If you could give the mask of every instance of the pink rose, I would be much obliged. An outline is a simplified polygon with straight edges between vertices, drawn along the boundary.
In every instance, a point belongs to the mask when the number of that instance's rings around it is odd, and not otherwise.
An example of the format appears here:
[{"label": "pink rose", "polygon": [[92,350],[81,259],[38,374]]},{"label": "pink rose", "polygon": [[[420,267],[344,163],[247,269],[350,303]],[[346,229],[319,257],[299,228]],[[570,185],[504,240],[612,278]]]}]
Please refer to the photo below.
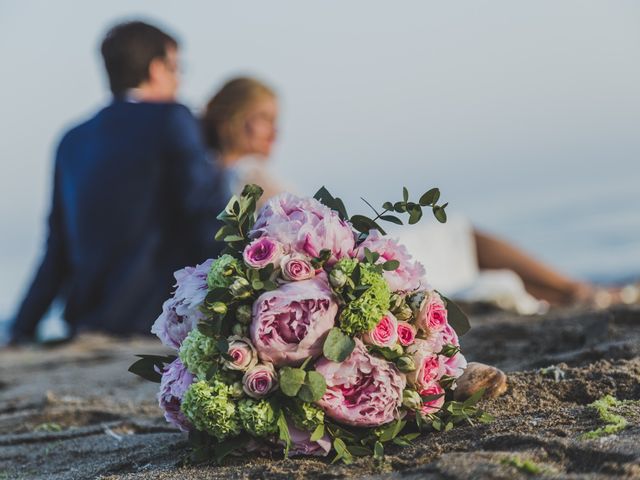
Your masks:
[{"label": "pink rose", "polygon": [[465,357],[459,352],[451,357],[444,357],[444,361],[445,375],[447,375],[456,378],[460,377],[464,373],[464,369],[468,366]]},{"label": "pink rose", "polygon": [[231,360],[225,360],[224,365],[228,370],[245,371],[256,365],[257,361],[257,354],[254,347],[249,339],[235,335],[228,338],[228,354],[231,358]]},{"label": "pink rose", "polygon": [[315,442],[310,440],[311,433],[297,428],[290,422],[288,422],[288,428],[292,443],[289,453],[290,456],[304,455],[317,456],[327,456],[331,449],[331,442],[330,437],[326,434]]},{"label": "pink rose", "polygon": [[399,321],[397,325],[397,333],[399,342],[403,347],[408,346],[414,343],[416,335],[416,329],[412,325],[407,322],[403,321]]},{"label": "pink rose", "polygon": [[443,330],[447,324],[447,311],[444,303],[441,297],[435,291],[426,292],[426,296],[422,302],[416,321],[417,327],[426,332],[439,332]]},{"label": "pink rose", "polygon": [[254,238],[268,236],[280,242],[284,247],[286,253],[296,252],[313,257],[319,256],[321,250],[326,249],[331,251],[332,255],[328,263],[330,265],[342,258],[351,256],[355,247],[355,239],[353,231],[348,223],[340,219],[338,213],[332,210],[313,198],[301,198],[288,193],[284,193],[271,198],[261,210],[250,234]]},{"label": "pink rose", "polygon": [[192,429],[192,425],[182,412],[180,407],[184,394],[195,378],[189,373],[179,358],[163,369],[158,397],[159,405],[163,409],[165,418],[168,422],[176,426],[181,430],[187,432]]},{"label": "pink rose", "polygon": [[428,340],[416,339],[413,345],[407,348],[407,352],[413,359],[417,369],[407,374],[407,380],[418,389],[428,388],[435,382],[441,378],[445,371],[442,358],[433,351],[433,345]]},{"label": "pink rose", "polygon": [[243,389],[246,394],[251,397],[257,399],[264,397],[277,388],[277,381],[275,369],[272,364],[266,363],[268,364],[258,364],[246,371],[242,379]]},{"label": "pink rose", "polygon": [[397,331],[398,323],[397,319],[389,312],[387,312],[373,330],[364,334],[363,339],[365,343],[381,347],[391,347],[398,341],[398,335]]},{"label": "pink rose", "polygon": [[370,230],[369,235],[359,247],[357,255],[360,260],[364,259],[364,249],[367,248],[371,251],[380,254],[380,258],[377,263],[383,263],[389,260],[398,260],[400,265],[395,271],[384,271],[383,275],[389,286],[391,291],[411,291],[428,287],[423,278],[425,274],[424,267],[418,262],[413,260],[406,247],[395,240],[384,236],[377,230]]},{"label": "pink rose", "polygon": [[244,260],[247,266],[256,269],[260,269],[265,267],[270,264],[278,265],[282,255],[282,247],[279,242],[272,239],[267,236],[263,236],[253,241],[245,247],[243,254]]},{"label": "pink rose", "polygon": [[250,328],[251,338],[261,360],[272,363],[276,366],[301,364],[306,358],[319,356],[322,352],[324,340],[329,331],[333,327],[338,308],[326,279],[326,275],[322,274],[312,279],[288,283],[275,290],[263,293],[253,304],[253,318]]},{"label": "pink rose", "polygon": [[421,409],[421,414],[426,415],[433,413],[437,413],[443,405],[445,401],[444,393],[446,392],[444,390],[439,384],[435,383],[430,386],[419,391],[420,395],[424,396],[441,395],[439,398],[423,402]]},{"label": "pink rose", "polygon": [[315,271],[309,260],[305,256],[298,254],[294,254],[290,255],[287,255],[282,258],[281,265],[282,274],[284,278],[289,281],[299,281],[309,279],[315,277]]},{"label": "pink rose", "polygon": [[404,376],[400,374],[394,365],[381,358],[372,356],[368,353],[364,344],[356,338],[356,345],[349,357],[339,364],[322,357],[316,364],[316,370],[324,376],[327,384],[327,391],[318,403],[329,417],[337,421],[350,425],[364,427],[376,427],[398,418],[398,410],[402,403],[402,396],[406,383]]}]

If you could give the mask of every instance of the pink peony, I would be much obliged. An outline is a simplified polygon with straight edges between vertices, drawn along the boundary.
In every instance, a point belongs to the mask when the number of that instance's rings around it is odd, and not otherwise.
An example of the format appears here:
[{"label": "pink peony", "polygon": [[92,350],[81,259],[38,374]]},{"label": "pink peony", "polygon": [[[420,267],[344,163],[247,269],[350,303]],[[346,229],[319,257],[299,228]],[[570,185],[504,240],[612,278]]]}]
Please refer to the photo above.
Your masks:
[{"label": "pink peony", "polygon": [[342,258],[351,256],[355,247],[355,240],[353,232],[349,224],[342,220],[337,213],[313,198],[301,198],[288,193],[284,193],[271,198],[261,210],[251,233],[253,238],[268,236],[282,243],[286,253],[295,252],[317,257],[323,249],[331,250],[332,254],[329,265]]},{"label": "pink peony", "polygon": [[380,347],[391,347],[398,341],[398,334],[397,330],[398,326],[398,320],[389,312],[387,312],[373,330],[364,334],[363,341],[367,344],[374,345]]},{"label": "pink peony", "polygon": [[281,262],[282,275],[286,281],[299,281],[309,279],[315,277],[315,271],[309,260],[303,255],[297,254],[285,255]]},{"label": "pink peony", "polygon": [[158,398],[159,404],[164,411],[165,419],[170,423],[176,426],[181,430],[187,432],[192,428],[191,424],[181,411],[181,402],[185,392],[194,380],[193,375],[185,368],[180,359],[176,359],[163,370]]},{"label": "pink peony", "polygon": [[421,414],[427,415],[432,413],[436,413],[440,410],[443,405],[445,401],[444,390],[439,384],[435,383],[430,386],[419,391],[421,396],[442,395],[436,399],[423,402],[421,409]]},{"label": "pink peony", "polygon": [[331,442],[330,437],[326,434],[315,442],[310,440],[311,433],[298,429],[290,422],[288,422],[288,429],[292,442],[292,446],[289,452],[290,456],[304,455],[321,456],[327,456],[331,449]]},{"label": "pink peony", "polygon": [[151,333],[157,335],[164,345],[178,349],[186,336],[205,316],[199,309],[205,299],[208,291],[207,282],[207,275],[211,267],[213,260],[207,260],[202,264],[195,267],[187,267],[174,273],[177,282],[175,292],[173,297],[164,302],[162,312],[151,327]]},{"label": "pink peony", "polygon": [[334,362],[322,357],[316,364],[316,370],[324,376],[327,384],[327,390],[318,405],[322,407],[327,415],[337,421],[350,425],[364,427],[375,427],[389,422],[398,417],[398,410],[402,402],[402,394],[407,382],[403,375],[399,373],[395,366],[381,358],[372,356],[368,353],[364,344],[356,338],[356,347],[347,359],[340,363]]},{"label": "pink peony", "polygon": [[224,361],[225,367],[230,370],[245,371],[256,365],[257,361],[257,354],[254,347],[249,339],[235,335],[228,338],[228,354],[231,358]]},{"label": "pink peony", "polygon": [[459,339],[457,334],[451,325],[447,323],[443,329],[439,333],[440,340],[439,340],[442,345],[447,345],[460,346]]},{"label": "pink peony", "polygon": [[324,340],[329,331],[333,327],[338,308],[334,300],[324,274],[311,279],[284,284],[276,290],[263,293],[253,304],[253,318],[250,328],[251,338],[261,360],[272,363],[276,366],[301,364],[309,356],[316,357],[321,354]]},{"label": "pink peony", "polygon": [[417,261],[413,260],[406,247],[395,240],[384,236],[377,230],[370,230],[369,235],[359,247],[357,255],[360,260],[364,259],[364,249],[367,248],[372,251],[380,254],[379,264],[389,260],[399,260],[400,266],[395,271],[385,271],[383,274],[389,286],[391,291],[411,291],[428,287],[423,278],[425,274],[424,267]]},{"label": "pink peony", "polygon": [[246,394],[251,397],[257,399],[264,397],[277,388],[277,381],[275,369],[272,364],[266,363],[268,364],[259,364],[246,371],[242,379],[243,389]]},{"label": "pink peony", "polygon": [[426,332],[441,332],[447,325],[447,311],[444,302],[438,293],[434,291],[426,292],[426,296],[422,302],[420,308],[416,321],[417,327]]},{"label": "pink peony", "polygon": [[407,352],[413,359],[417,369],[407,374],[407,379],[409,383],[415,386],[419,389],[427,388],[442,377],[445,371],[442,358],[434,351],[432,343],[426,340],[416,339],[414,344],[407,348]]},{"label": "pink peony", "polygon": [[256,269],[260,269],[265,267],[270,264],[278,266],[282,255],[282,247],[279,242],[275,241],[267,236],[262,236],[246,246],[243,253],[243,258],[247,266]]},{"label": "pink peony", "polygon": [[404,347],[408,346],[414,343],[416,335],[416,329],[409,323],[404,321],[400,321],[397,325],[397,332],[399,343]]}]

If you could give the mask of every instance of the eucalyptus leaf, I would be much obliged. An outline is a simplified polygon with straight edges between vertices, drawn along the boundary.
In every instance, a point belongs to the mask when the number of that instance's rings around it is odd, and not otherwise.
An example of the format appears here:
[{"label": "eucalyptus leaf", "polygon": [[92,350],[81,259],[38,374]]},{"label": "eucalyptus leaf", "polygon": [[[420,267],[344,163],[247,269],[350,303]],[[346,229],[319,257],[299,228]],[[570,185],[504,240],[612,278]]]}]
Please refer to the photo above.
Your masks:
[{"label": "eucalyptus leaf", "polygon": [[355,347],[355,341],[349,336],[345,334],[338,328],[334,327],[329,332],[323,346],[323,353],[326,358],[332,361],[340,363],[346,359],[351,353]]},{"label": "eucalyptus leaf", "polygon": [[421,206],[433,205],[437,202],[440,196],[440,190],[437,188],[432,188],[423,194],[420,199],[419,202]]},{"label": "eucalyptus leaf", "polygon": [[324,435],[325,431],[325,427],[323,423],[322,423],[317,426],[313,432],[310,437],[310,441],[315,442],[322,438]]},{"label": "eucalyptus leaf", "polygon": [[404,202],[408,202],[409,198],[409,193],[407,188],[405,187],[403,187],[403,198]]},{"label": "eucalyptus leaf", "polygon": [[295,397],[298,393],[305,380],[306,373],[303,369],[288,367],[283,367],[280,371],[279,379],[280,389],[284,394],[291,397]]},{"label": "eucalyptus leaf", "polygon": [[445,210],[441,207],[437,206],[433,208],[433,213],[436,219],[441,223],[446,223],[447,219],[447,216]]},{"label": "eucalyptus leaf", "polygon": [[298,393],[298,396],[302,401],[311,403],[320,400],[323,396],[326,390],[326,382],[324,376],[315,371],[310,371],[306,373],[306,378]]},{"label": "eucalyptus leaf", "polygon": [[403,223],[401,219],[395,216],[391,215],[382,215],[379,219],[398,225],[403,225]]},{"label": "eucalyptus leaf", "polygon": [[382,268],[386,271],[393,271],[399,268],[400,264],[401,263],[397,260],[389,260],[382,264]]},{"label": "eucalyptus leaf", "polygon": [[353,462],[353,458],[351,454],[348,450],[346,445],[343,440],[339,438],[335,438],[333,442],[333,446],[340,460],[341,458],[344,463],[349,464]]}]

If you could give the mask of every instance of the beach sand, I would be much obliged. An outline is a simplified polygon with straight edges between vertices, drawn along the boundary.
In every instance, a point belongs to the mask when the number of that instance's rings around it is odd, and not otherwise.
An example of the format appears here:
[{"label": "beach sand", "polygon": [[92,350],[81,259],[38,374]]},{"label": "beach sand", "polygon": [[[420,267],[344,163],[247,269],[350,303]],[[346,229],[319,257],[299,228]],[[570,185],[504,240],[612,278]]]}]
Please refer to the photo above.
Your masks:
[{"label": "beach sand", "polygon": [[[472,314],[473,329],[461,340],[468,359],[497,365],[509,373],[509,389],[501,398],[482,402],[482,407],[497,418],[491,424],[465,425],[445,433],[427,433],[408,448],[388,446],[385,461],[377,464],[370,458],[358,458],[353,465],[330,464],[330,459],[283,459],[280,454],[269,458],[251,455],[226,459],[223,465],[189,463],[187,437],[165,423],[154,399],[158,386],[126,372],[136,353],[164,353],[164,349],[154,339],[135,339],[120,341],[100,336],[85,336],[70,344],[47,348],[25,348],[0,351],[0,479],[79,479],[98,478],[117,479],[320,478],[457,479],[480,478],[507,479],[531,476],[521,464],[529,459],[541,477],[574,479],[595,478],[640,478],[640,402],[630,403],[617,411],[629,421],[628,427],[618,434],[590,440],[581,439],[583,434],[604,424],[589,404],[609,393],[621,400],[640,400],[640,307],[619,307],[598,313],[579,309],[556,311],[540,317],[521,317],[491,310]],[[542,374],[539,369],[553,365],[557,367]]]}]

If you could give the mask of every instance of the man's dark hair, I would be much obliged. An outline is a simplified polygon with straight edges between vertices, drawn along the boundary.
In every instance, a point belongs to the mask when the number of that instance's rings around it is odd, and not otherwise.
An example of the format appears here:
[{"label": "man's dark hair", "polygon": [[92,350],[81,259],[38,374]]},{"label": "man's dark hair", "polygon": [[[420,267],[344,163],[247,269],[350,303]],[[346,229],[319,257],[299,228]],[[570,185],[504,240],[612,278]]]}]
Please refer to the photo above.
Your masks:
[{"label": "man's dark hair", "polygon": [[178,48],[178,43],[175,38],[153,26],[139,21],[134,21],[116,25],[109,30],[102,43],[101,50],[107,72],[112,93],[116,96],[124,94],[127,89],[135,88],[149,78],[149,66],[154,59],[166,57],[168,47]]}]

